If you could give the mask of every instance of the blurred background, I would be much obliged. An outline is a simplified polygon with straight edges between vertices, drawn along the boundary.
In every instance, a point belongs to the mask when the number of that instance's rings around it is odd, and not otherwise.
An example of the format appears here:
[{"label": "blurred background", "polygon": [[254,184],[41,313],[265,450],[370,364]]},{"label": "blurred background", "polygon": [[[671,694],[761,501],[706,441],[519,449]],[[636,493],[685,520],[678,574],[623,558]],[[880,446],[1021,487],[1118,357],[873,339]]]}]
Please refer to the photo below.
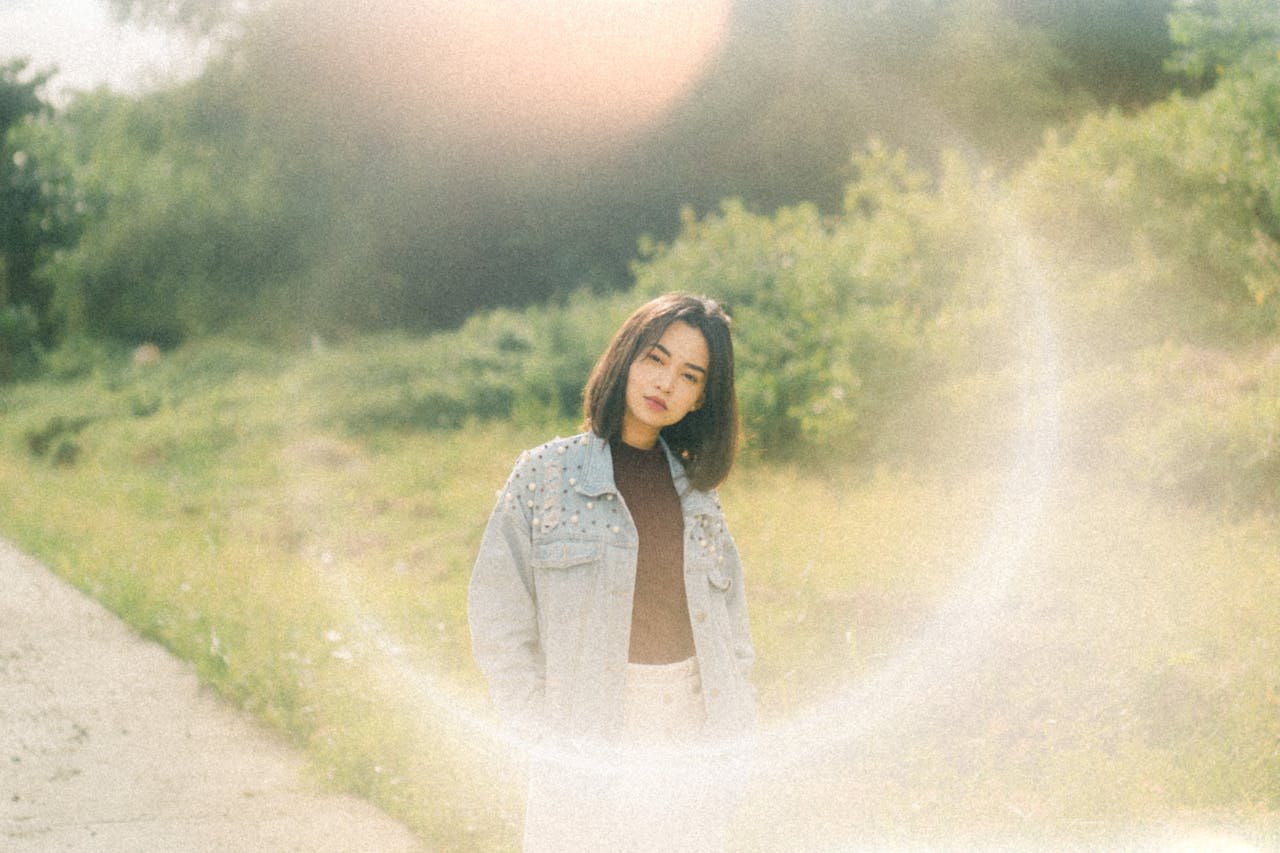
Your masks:
[{"label": "blurred background", "polygon": [[763,718],[777,737],[734,840],[739,849],[999,843],[1151,843],[1212,831],[1243,844],[1280,844],[1280,525],[1280,8],[1271,0],[646,0],[531,0],[493,5],[397,0],[65,0],[66,9],[18,0],[0,8],[0,531],[198,667],[207,682],[307,749],[321,778],[370,797],[436,846],[503,850],[519,832],[519,770],[483,729],[484,701],[465,635],[465,583],[492,497],[519,450],[576,429],[582,382],[618,322],[647,297],[673,289],[709,293],[733,313],[746,446],[723,500],[747,562]]}]

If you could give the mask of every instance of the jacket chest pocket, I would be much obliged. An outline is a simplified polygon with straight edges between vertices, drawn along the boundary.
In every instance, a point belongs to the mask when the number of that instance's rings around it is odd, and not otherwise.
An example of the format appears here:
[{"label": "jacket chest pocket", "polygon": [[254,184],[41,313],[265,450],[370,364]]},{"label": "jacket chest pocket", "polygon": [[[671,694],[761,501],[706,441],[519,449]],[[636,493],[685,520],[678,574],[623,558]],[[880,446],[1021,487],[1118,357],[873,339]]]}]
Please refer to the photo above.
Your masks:
[{"label": "jacket chest pocket", "polygon": [[539,622],[540,641],[548,662],[548,679],[553,679],[551,661],[567,662],[576,661],[583,652],[583,637],[602,637],[607,629],[608,599],[604,596],[606,549],[603,542],[587,540],[558,539],[533,543],[530,556]]},{"label": "jacket chest pocket", "polygon": [[558,539],[534,543],[530,558],[539,611],[550,621],[579,619],[584,612],[594,608],[604,572],[605,547],[602,542],[588,540]]},{"label": "jacket chest pocket", "polygon": [[604,549],[604,543],[586,540],[574,540],[566,539],[537,542],[533,544],[530,557],[530,565],[536,570],[547,570],[570,569],[586,566],[593,563],[598,565],[602,560]]}]

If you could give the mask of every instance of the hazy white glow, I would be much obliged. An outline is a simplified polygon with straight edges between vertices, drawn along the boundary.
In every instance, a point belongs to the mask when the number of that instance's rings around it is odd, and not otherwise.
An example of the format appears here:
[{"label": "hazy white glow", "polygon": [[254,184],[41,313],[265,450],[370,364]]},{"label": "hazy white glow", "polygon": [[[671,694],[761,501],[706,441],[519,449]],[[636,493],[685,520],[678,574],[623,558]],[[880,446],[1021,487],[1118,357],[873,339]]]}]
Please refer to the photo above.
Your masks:
[{"label": "hazy white glow", "polygon": [[24,56],[32,61],[29,70],[40,71],[57,67],[46,93],[54,103],[63,104],[73,92],[90,90],[104,84],[121,92],[136,93],[197,74],[203,65],[204,51],[181,36],[152,27],[125,26],[113,21],[103,0],[6,0],[0,4],[0,62]]},{"label": "hazy white glow", "polygon": [[[877,672],[849,683],[788,719],[764,728],[750,744],[730,741],[697,748],[641,748],[567,742],[528,743],[499,725],[470,697],[391,654],[383,655],[384,676],[394,680],[425,717],[456,732],[460,740],[470,744],[479,760],[505,752],[508,766],[522,754],[560,763],[568,772],[609,769],[638,779],[670,772],[674,766],[728,768],[729,776],[743,780],[749,775],[759,784],[783,783],[803,763],[877,735],[881,729],[910,715],[941,686],[954,683],[981,659],[1011,586],[1017,578],[1055,478],[1060,415],[1059,382],[1054,327],[1043,293],[1044,278],[1013,222],[1007,222],[1005,238],[1018,254],[1021,312],[1027,327],[1009,331],[1022,348],[1021,358],[1029,367],[1023,406],[1027,426],[1009,451],[1010,469],[983,547],[969,565],[958,566],[956,585],[938,611]],[[336,579],[330,591],[335,605],[351,611],[353,623],[373,625],[361,615],[362,605],[346,584]],[[399,643],[371,627],[379,637],[376,647],[397,649]],[[514,786],[512,778],[501,777],[479,782],[499,788]],[[1001,207],[994,198],[990,209]]]},{"label": "hazy white glow", "polygon": [[[1014,221],[1005,221],[1003,238],[1015,248],[1023,314],[1027,317],[1027,328],[1009,332],[1022,346],[1021,358],[1031,373],[1022,402],[1027,425],[1010,452],[1011,467],[980,553],[966,571],[958,572],[956,585],[932,619],[918,630],[883,666],[863,680],[852,683],[765,734],[760,747],[760,766],[781,771],[827,750],[874,734],[877,728],[910,712],[915,701],[937,687],[955,680],[980,659],[1001,616],[1004,599],[1025,560],[1028,547],[1041,522],[1041,513],[1055,479],[1061,410],[1057,351],[1053,322],[1045,297],[1045,278]],[[1000,210],[999,200],[992,198],[989,209]]]},{"label": "hazy white glow", "polygon": [[672,107],[695,83],[718,52],[727,31],[731,0],[519,0],[505,3],[445,3],[433,9],[425,25],[432,47],[409,64],[437,84],[458,129],[484,134],[500,130],[545,142],[623,136],[651,123]]}]

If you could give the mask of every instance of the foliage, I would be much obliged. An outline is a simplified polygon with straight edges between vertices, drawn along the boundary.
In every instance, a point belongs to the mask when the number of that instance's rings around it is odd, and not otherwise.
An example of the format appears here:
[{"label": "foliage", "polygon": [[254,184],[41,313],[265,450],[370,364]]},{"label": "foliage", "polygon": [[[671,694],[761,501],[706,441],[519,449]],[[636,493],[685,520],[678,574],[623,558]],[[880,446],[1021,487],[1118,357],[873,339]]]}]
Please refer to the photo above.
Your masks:
[{"label": "foliage", "polygon": [[350,434],[366,436],[385,432],[454,429],[476,422],[507,420],[533,425],[568,425],[581,416],[581,390],[595,360],[632,307],[629,298],[594,297],[582,292],[558,304],[516,312],[501,309],[476,315],[456,331],[439,333],[424,341],[395,337],[366,342],[364,347],[320,354],[313,368],[326,375],[344,377],[351,384],[329,402],[337,405],[325,421],[340,425]]},{"label": "foliage", "polygon": [[1136,485],[1162,497],[1243,513],[1280,508],[1280,348],[1274,346],[1238,353],[1192,345],[1165,344],[1137,351],[1122,361],[1075,377],[1069,386],[1076,454],[1091,461],[1092,467],[1109,471],[1129,487]]},{"label": "foliage", "polygon": [[0,64],[0,383],[31,372],[38,359],[39,351],[53,341],[57,325],[51,311],[51,292],[39,268],[61,248],[73,243],[76,233],[76,218],[68,180],[55,150],[48,150],[40,144],[49,134],[48,117],[50,110],[40,94],[49,74],[28,75],[25,59]]},{"label": "foliage", "polygon": [[921,88],[929,93],[930,102],[937,105],[950,132],[942,132],[947,144],[978,152],[988,161],[1010,166],[1026,158],[1034,150],[1045,128],[1063,126],[1089,111],[1097,102],[1079,83],[1080,70],[1074,67],[1063,45],[1054,42],[1050,32],[1007,13],[999,0],[963,0],[944,5],[938,32],[918,58],[924,78]]},{"label": "foliage", "polygon": [[1177,0],[1006,0],[1004,6],[1013,19],[1039,25],[1067,60],[1066,78],[1089,95],[1097,105],[1115,104],[1128,109],[1138,109],[1167,95],[1174,84],[1170,74],[1163,70],[1163,62],[1173,49],[1168,18],[1177,6]]},{"label": "foliage", "polygon": [[29,305],[0,305],[0,383],[33,376],[37,371],[41,349],[38,319]]},{"label": "foliage", "polygon": [[749,212],[741,202],[727,201],[718,214],[699,220],[686,213],[682,235],[670,245],[649,244],[641,248],[647,259],[635,267],[638,297],[670,290],[705,291],[729,305],[736,327],[741,402],[751,440],[767,455],[861,451],[888,426],[897,407],[924,388],[978,368],[996,369],[1010,354],[1002,351],[1007,292],[1012,284],[1010,258],[1002,255],[995,237],[997,225],[979,183],[958,158],[948,157],[938,181],[908,166],[905,155],[875,144],[852,162],[858,177],[846,187],[844,214],[824,217],[811,204],[782,209],[771,217]]},{"label": "foliage", "polygon": [[1223,343],[1274,333],[1280,308],[1280,63],[1271,61],[1228,75],[1214,89],[1195,100],[1176,96],[1133,118],[1113,113],[1088,119],[1068,143],[1051,140],[1015,183],[1025,220],[1035,229],[1060,276],[1059,306],[1084,337],[1109,349],[1147,346],[1167,337]]},{"label": "foliage", "polygon": [[[841,457],[824,457],[821,472],[794,465],[746,464],[725,485],[721,496],[748,569],[764,739],[840,690],[855,698],[819,718],[820,742],[783,741],[807,768],[761,766],[737,832],[763,849],[809,846],[873,846],[1023,839],[1030,819],[1043,838],[1089,826],[1098,833],[1224,812],[1243,834],[1251,818],[1266,819],[1273,839],[1278,774],[1273,664],[1280,634],[1273,608],[1280,582],[1274,514],[1225,525],[1218,513],[1066,472],[1041,516],[997,513],[1004,487],[997,469],[941,477],[884,468],[871,477]],[[546,438],[547,424],[472,423],[462,430],[384,430],[357,437],[342,434],[343,402],[355,382],[393,393],[414,361],[411,343],[276,355],[262,348],[208,341],[189,345],[148,366],[126,364],[72,381],[12,385],[0,390],[0,511],[6,535],[195,667],[204,682],[307,750],[315,775],[337,788],[368,796],[438,849],[505,850],[517,844],[522,775],[486,724],[482,686],[470,658],[465,609],[467,576],[493,495],[518,451]],[[1016,573],[1003,584],[983,574],[992,535],[1028,536]],[[914,668],[919,636],[951,639],[950,628],[978,641],[955,650],[955,668]],[[476,323],[473,343],[523,339],[538,353],[533,326],[505,312]],[[971,613],[973,632],[938,620],[960,589],[992,591],[992,607]],[[57,465],[23,451],[28,435],[75,439],[77,464]],[[150,415],[134,415],[131,400],[155,395],[166,401]],[[1170,378],[1199,368],[1157,353]],[[434,350],[419,342],[417,371],[432,371]],[[992,532],[994,517],[1019,528]],[[922,655],[947,658],[946,642]]]},{"label": "foliage", "polygon": [[1219,63],[1213,87],[1197,97],[1173,96],[1138,115],[1110,114],[1088,118],[1068,142],[1050,137],[1040,154],[1016,178],[1012,185],[1020,210],[1051,273],[1054,310],[1074,396],[1073,448],[1083,458],[1104,462],[1134,481],[1193,500],[1241,508],[1276,505],[1274,370],[1267,360],[1280,329],[1280,58],[1274,51],[1274,5],[1224,2],[1184,7],[1172,25],[1189,71],[1196,61]]},{"label": "foliage", "polygon": [[[759,210],[745,197],[702,216],[687,206],[676,238],[643,240],[634,293],[611,300],[560,296],[547,307],[468,314],[489,285],[479,280],[512,264],[524,266],[514,280],[541,279],[534,291],[517,286],[510,302],[572,288],[574,270],[603,269],[559,229],[596,226],[596,196],[558,196],[561,172],[527,167],[490,174],[483,189],[467,160],[451,160],[452,178],[422,159],[423,149],[375,157],[388,129],[374,104],[308,102],[308,86],[269,71],[250,34],[238,62],[215,66],[201,82],[136,102],[101,93],[81,99],[69,113],[61,148],[77,165],[78,202],[93,221],[79,249],[54,259],[60,310],[95,336],[173,343],[213,332],[324,348],[366,331],[461,324],[426,344],[392,333],[362,352],[346,348],[321,353],[316,363],[350,377],[349,407],[332,419],[353,435],[448,429],[483,420],[560,421],[576,418],[579,388],[610,327],[593,312],[620,319],[627,305],[664,290],[706,291],[730,305],[738,329],[740,390],[750,445],[766,456],[856,453],[869,460],[893,448],[937,448],[963,434],[1008,437],[1021,421],[1037,289],[1047,291],[1067,370],[1085,369],[1173,339],[1217,348],[1275,333],[1278,301],[1280,66],[1262,57],[1232,64],[1213,89],[1196,98],[1177,95],[1141,113],[1092,115],[1064,142],[1052,133],[1036,159],[1001,185],[954,154],[938,154],[930,172],[914,167],[907,151],[876,143],[849,162],[839,199]],[[930,10],[902,37],[963,78],[961,57],[1000,57],[1000,63],[978,62],[1045,106],[1037,126],[1072,98],[1070,62],[1057,43],[1035,34],[1050,14],[1038,6],[1008,20],[996,5],[976,0],[947,6],[947,26]],[[868,7],[826,36],[854,40],[880,18]],[[505,208],[515,185],[547,203],[536,217]],[[524,263],[546,240],[569,252],[541,272]],[[263,73],[259,100],[244,98],[245,68]],[[261,19],[268,32],[291,19],[283,6]],[[270,109],[285,96],[301,98],[287,120]],[[368,371],[396,376],[395,386],[359,381]],[[1205,41],[1176,28],[1180,46],[1195,51]],[[820,38],[799,23],[787,38]]]},{"label": "foliage", "polygon": [[[441,32],[428,10],[388,0],[372,7],[347,0],[317,16],[306,2],[112,0],[118,15],[203,34],[219,46],[200,79],[134,101],[91,92],[57,121],[64,149],[84,207],[84,241],[73,251],[41,260],[72,333],[169,345],[204,334],[231,333],[293,345],[372,332],[454,328],[479,309],[536,304],[586,286],[598,291],[624,290],[637,234],[673,239],[681,205],[708,212],[729,194],[765,212],[807,200],[827,214],[840,210],[842,176],[852,144],[873,134],[931,164],[940,139],[1007,168],[1030,153],[1044,124],[1063,125],[1099,99],[1157,92],[1149,83],[1102,94],[1083,81],[1098,65],[1078,27],[1093,11],[968,0],[873,4],[833,2],[738,3],[722,51],[695,93],[643,133],[596,147],[567,136],[539,149],[506,130],[476,141],[469,115],[448,112],[442,72],[424,59]],[[1117,32],[1147,31],[1155,0],[1143,0],[1144,17],[1115,19]],[[1130,67],[1125,74],[1144,81],[1151,68]]]},{"label": "foliage", "polygon": [[1171,39],[1179,48],[1167,65],[1185,75],[1194,83],[1208,84],[1225,73],[1226,69],[1248,64],[1274,62],[1280,47],[1280,11],[1271,0],[1180,0],[1177,11],[1170,16]]},{"label": "foliage", "polygon": [[58,287],[58,303],[76,332],[100,338],[171,345],[192,336],[221,332],[237,314],[248,310],[257,291],[288,275],[295,265],[296,230],[283,207],[275,176],[273,151],[243,144],[243,114],[213,110],[216,105],[201,102],[195,89],[174,89],[137,101],[99,91],[83,97],[70,108],[64,120],[85,216],[91,221],[75,251],[58,258],[49,269]]}]

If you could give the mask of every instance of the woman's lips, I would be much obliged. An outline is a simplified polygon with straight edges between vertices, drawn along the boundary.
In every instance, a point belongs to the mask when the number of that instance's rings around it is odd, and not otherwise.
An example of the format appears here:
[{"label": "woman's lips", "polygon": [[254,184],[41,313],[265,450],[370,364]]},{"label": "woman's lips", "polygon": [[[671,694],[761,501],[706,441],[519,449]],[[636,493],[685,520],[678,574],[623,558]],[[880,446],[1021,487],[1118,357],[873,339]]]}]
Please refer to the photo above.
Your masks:
[{"label": "woman's lips", "polygon": [[667,411],[667,406],[664,401],[657,397],[653,396],[645,396],[645,400],[649,407],[655,411],[663,412]]}]

